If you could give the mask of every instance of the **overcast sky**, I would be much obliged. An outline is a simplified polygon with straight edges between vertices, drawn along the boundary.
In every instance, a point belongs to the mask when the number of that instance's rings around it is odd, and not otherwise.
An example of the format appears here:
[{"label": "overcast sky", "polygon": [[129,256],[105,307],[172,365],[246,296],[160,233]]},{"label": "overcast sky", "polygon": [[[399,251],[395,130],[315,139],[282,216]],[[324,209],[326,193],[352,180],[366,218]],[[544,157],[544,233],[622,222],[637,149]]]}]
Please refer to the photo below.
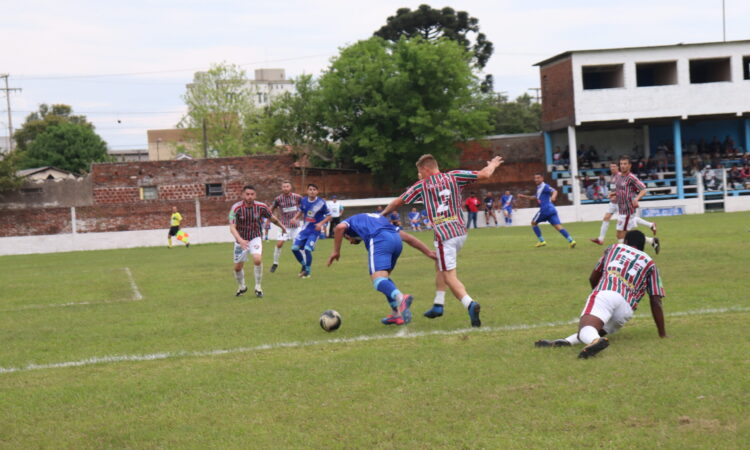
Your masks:
[{"label": "overcast sky", "polygon": [[[374,0],[198,1],[69,1],[3,0],[0,15],[0,73],[10,73],[10,85],[23,90],[11,94],[14,127],[19,128],[28,112],[35,111],[40,103],[63,103],[72,105],[75,112],[86,114],[112,149],[147,148],[146,129],[173,128],[185,111],[181,97],[194,72],[221,61],[242,65],[252,77],[254,68],[283,67],[290,78],[305,73],[319,75],[341,47],[369,37],[400,7],[417,8],[420,3],[463,10],[479,19],[479,26],[496,48],[485,70],[495,76],[495,89],[515,97],[539,85],[538,69],[532,64],[567,50],[722,41],[722,0],[466,0],[447,2]],[[750,0],[726,0],[726,40],[750,39]],[[4,98],[0,98],[0,136],[7,134],[7,118]]]}]

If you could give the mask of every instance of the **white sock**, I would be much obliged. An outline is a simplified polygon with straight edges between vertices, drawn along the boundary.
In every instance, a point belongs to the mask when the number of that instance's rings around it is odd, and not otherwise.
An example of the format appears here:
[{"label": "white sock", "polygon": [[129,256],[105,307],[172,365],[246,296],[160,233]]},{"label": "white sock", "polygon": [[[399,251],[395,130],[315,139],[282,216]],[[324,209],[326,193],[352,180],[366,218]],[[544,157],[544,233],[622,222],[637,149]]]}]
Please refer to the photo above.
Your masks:
[{"label": "white sock", "polygon": [[468,309],[470,304],[473,302],[473,299],[467,294],[460,300],[463,305],[466,309]]},{"label": "white sock", "polygon": [[259,265],[254,266],[255,284],[255,289],[257,290],[261,290],[261,285],[263,270],[263,265],[261,264]]},{"label": "white sock", "polygon": [[598,239],[603,242],[605,238],[609,225],[609,221],[602,221],[600,232]]},{"label": "white sock", "polygon": [[639,217],[636,217],[636,224],[639,225],[643,225],[649,228],[653,227],[653,223],[645,220]]},{"label": "white sock", "polygon": [[600,337],[598,331],[592,326],[586,326],[579,330],[579,340],[583,343],[587,345],[591,344],[592,342]]},{"label": "white sock", "polygon": [[445,291],[436,291],[434,302],[434,304],[443,305],[445,304]]},{"label": "white sock", "polygon": [[240,288],[244,288],[245,286],[245,280],[244,269],[243,269],[239,271],[235,271],[235,277],[238,283]]},{"label": "white sock", "polygon": [[572,345],[575,345],[580,343],[580,341],[578,338],[578,333],[575,333],[564,339],[567,341]]},{"label": "white sock", "polygon": [[274,252],[274,256],[273,258],[274,264],[278,264],[279,263],[279,259],[281,252],[282,248],[276,247],[275,246]]},{"label": "white sock", "polygon": [[649,245],[653,246],[654,242],[654,239],[651,237],[645,237],[646,243]]}]

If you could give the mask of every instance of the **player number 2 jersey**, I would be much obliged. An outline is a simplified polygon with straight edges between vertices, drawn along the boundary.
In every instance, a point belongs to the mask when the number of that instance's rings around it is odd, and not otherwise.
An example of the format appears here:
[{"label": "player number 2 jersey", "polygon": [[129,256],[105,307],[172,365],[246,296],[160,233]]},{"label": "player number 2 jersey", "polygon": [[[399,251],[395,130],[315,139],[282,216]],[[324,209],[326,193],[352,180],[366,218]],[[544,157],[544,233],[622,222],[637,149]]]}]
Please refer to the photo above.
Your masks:
[{"label": "player number 2 jersey", "polygon": [[461,209],[462,201],[461,192],[464,187],[477,179],[477,171],[456,170],[449,172],[436,174],[415,183],[405,192],[400,197],[405,203],[424,202],[429,220],[433,225],[436,241],[443,241],[467,234]]},{"label": "player number 2 jersey", "polygon": [[601,271],[602,275],[594,291],[614,291],[620,293],[630,305],[634,311],[645,293],[664,297],[664,291],[658,270],[652,259],[645,253],[624,244],[614,244],[607,248],[597,263],[594,270]]}]

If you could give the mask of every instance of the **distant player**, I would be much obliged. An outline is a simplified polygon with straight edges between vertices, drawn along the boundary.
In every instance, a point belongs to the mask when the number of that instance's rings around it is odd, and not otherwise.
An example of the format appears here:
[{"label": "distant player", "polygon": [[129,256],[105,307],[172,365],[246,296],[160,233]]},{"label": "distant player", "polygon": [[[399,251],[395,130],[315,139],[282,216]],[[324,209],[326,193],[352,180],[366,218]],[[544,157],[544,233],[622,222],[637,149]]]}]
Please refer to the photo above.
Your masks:
[{"label": "distant player", "polygon": [[[170,219],[170,227],[168,233],[168,248],[172,249],[172,237],[177,236],[180,231],[180,225],[183,218],[179,212],[178,213],[177,207],[173,206],[172,209],[172,213]],[[190,244],[187,235],[184,233],[182,239],[177,238],[180,240],[189,248]]]},{"label": "distant player", "polygon": [[421,222],[420,218],[421,216],[417,209],[418,208],[412,208],[411,212],[408,213],[408,217],[410,225],[412,231],[421,231]]},{"label": "distant player", "polygon": [[382,213],[386,215],[405,203],[424,202],[429,219],[434,230],[435,240],[434,244],[437,250],[436,294],[433,307],[423,314],[430,319],[443,316],[446,286],[450,288],[452,292],[467,310],[473,327],[481,327],[480,312],[480,305],[469,296],[465,287],[458,278],[456,273],[457,257],[467,238],[467,231],[462,215],[462,190],[469,184],[479,179],[488,179],[503,161],[501,157],[497,156],[487,163],[486,167],[479,171],[458,170],[445,173],[440,172],[436,159],[432,155],[426,154],[419,158],[416,164],[420,180],[415,183],[405,192],[390,203]]},{"label": "distant player", "polygon": [[538,201],[540,208],[533,218],[531,224],[532,228],[538,239],[536,247],[546,246],[546,242],[543,237],[541,230],[537,225],[542,222],[548,222],[568,241],[570,248],[576,247],[576,242],[561,224],[557,211],[554,205],[557,197],[557,191],[544,182],[543,174],[537,172],[534,176],[534,181],[537,187],[535,196],[529,196],[522,194],[518,194],[519,198],[535,199]]},{"label": "distant player", "polygon": [[271,210],[272,215],[277,209],[280,210],[279,218],[286,228],[287,232],[280,235],[277,241],[274,251],[273,264],[269,272],[274,273],[278,267],[283,244],[288,240],[294,241],[298,232],[299,222],[294,219],[297,214],[302,198],[299,194],[294,193],[290,182],[284,181],[281,185],[282,193],[274,199]]},{"label": "distant player", "polygon": [[[640,199],[647,193],[645,185],[630,171],[632,165],[629,156],[621,156],[619,160],[619,173],[613,176],[615,187],[615,192],[610,194],[610,198],[614,198],[617,204],[618,217],[616,230],[618,242],[622,244],[625,234],[629,231],[637,227],[637,211]],[[657,255],[660,250],[660,243],[659,238],[654,237],[652,238],[646,238],[646,242],[652,246]],[[651,230],[655,232],[655,227]]]},{"label": "distant player", "polygon": [[239,286],[235,296],[242,296],[247,290],[245,283],[244,266],[249,254],[252,255],[254,265],[255,285],[255,295],[262,299],[263,293],[261,285],[262,277],[262,222],[265,217],[280,228],[285,234],[287,231],[283,224],[275,217],[271,213],[266,204],[256,201],[256,192],[253,186],[245,185],[242,191],[242,200],[236,203],[231,207],[229,215],[230,231],[235,239],[234,250],[234,265],[235,277]]},{"label": "distant player", "polygon": [[326,225],[331,219],[331,215],[324,200],[318,196],[318,187],[314,184],[308,184],[307,189],[307,197],[302,198],[299,209],[293,220],[296,221],[303,220],[304,224],[298,234],[292,247],[293,253],[302,266],[299,276],[303,278],[308,278],[311,274],[312,256],[316,243],[320,236]]},{"label": "distant player", "polygon": [[[599,237],[590,240],[599,245],[603,245],[610,221],[613,215],[617,214],[618,209],[617,204],[614,198],[610,196],[610,201],[608,204],[606,213],[603,217]],[[614,163],[610,163],[611,179],[609,189],[610,193],[616,193],[615,176],[619,173],[618,164]],[[644,225],[650,229],[655,237],[657,228],[655,223],[649,222],[637,216],[635,218],[637,225]],[[655,241],[647,239],[648,243],[653,246]]]},{"label": "distant player", "polygon": [[487,194],[483,201],[484,205],[484,213],[486,226],[490,226],[490,219],[495,222],[495,226],[499,226],[497,219],[494,208],[493,208],[495,200],[491,193],[487,193]]},{"label": "distant player", "polygon": [[578,358],[589,358],[609,346],[609,340],[605,336],[616,332],[630,319],[645,293],[649,294],[652,315],[661,338],[667,338],[661,299],[665,296],[659,272],[653,260],[644,252],[645,236],[639,230],[628,231],[622,243],[609,246],[597,263],[590,277],[590,283],[593,289],[581,314],[578,332],[564,339],[551,340],[541,340],[534,343],[538,347],[563,347],[581,343],[586,345],[580,353]]},{"label": "distant player", "polygon": [[508,226],[512,225],[513,205],[514,198],[513,197],[509,190],[506,190],[504,194],[501,198],[501,205],[505,223]]},{"label": "distant player", "polygon": [[383,216],[375,213],[362,213],[350,217],[341,222],[334,230],[334,244],[332,252],[327,262],[328,267],[335,261],[339,260],[342,241],[344,237],[354,245],[363,242],[368,252],[368,261],[369,271],[374,288],[385,295],[391,309],[391,314],[381,320],[384,325],[403,325],[409,323],[412,317],[410,309],[413,297],[407,294],[402,294],[390,277],[392,271],[395,267],[402,250],[402,240],[432,259],[436,259],[435,252],[430,250],[420,241],[407,233],[400,231]]}]

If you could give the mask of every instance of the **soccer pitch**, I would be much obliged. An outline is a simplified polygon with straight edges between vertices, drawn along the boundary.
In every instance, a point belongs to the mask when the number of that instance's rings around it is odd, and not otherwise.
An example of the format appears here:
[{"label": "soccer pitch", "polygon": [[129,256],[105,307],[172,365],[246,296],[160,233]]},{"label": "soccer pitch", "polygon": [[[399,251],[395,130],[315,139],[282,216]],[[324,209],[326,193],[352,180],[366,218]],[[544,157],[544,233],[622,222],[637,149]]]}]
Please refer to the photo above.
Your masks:
[{"label": "soccer pitch", "polygon": [[[298,266],[286,244],[278,272],[269,274],[273,241],[264,243],[264,299],[252,297],[252,267],[245,266],[250,293],[236,299],[230,244],[0,257],[0,446],[11,448],[191,447],[278,448],[282,447],[387,448],[628,447],[739,448],[750,443],[750,280],[750,212],[662,218],[657,220],[664,250],[654,259],[661,271],[667,295],[664,301],[668,339],[658,339],[646,297],[633,320],[611,338],[611,347],[589,361],[575,358],[580,348],[534,349],[534,340],[568,336],[589,292],[588,275],[604,249],[587,241],[598,233],[599,223],[565,224],[579,244],[574,250],[549,225],[541,225],[548,245],[537,249],[530,227],[472,230],[459,258],[458,273],[473,298],[482,304],[482,329],[470,329],[467,312],[448,294],[445,316],[430,321],[421,314],[432,305],[434,272],[432,263],[407,245],[392,277],[403,292],[414,294],[414,321],[406,327],[384,327],[378,320],[389,312],[383,296],[373,290],[367,271],[367,254],[362,246],[344,245],[340,262],[325,268],[332,240],[318,242],[311,279],[297,279]],[[327,334],[317,325],[320,313],[333,308],[343,315],[342,329]],[[417,234],[428,243],[432,233]],[[607,238],[614,240],[613,224]]]}]

